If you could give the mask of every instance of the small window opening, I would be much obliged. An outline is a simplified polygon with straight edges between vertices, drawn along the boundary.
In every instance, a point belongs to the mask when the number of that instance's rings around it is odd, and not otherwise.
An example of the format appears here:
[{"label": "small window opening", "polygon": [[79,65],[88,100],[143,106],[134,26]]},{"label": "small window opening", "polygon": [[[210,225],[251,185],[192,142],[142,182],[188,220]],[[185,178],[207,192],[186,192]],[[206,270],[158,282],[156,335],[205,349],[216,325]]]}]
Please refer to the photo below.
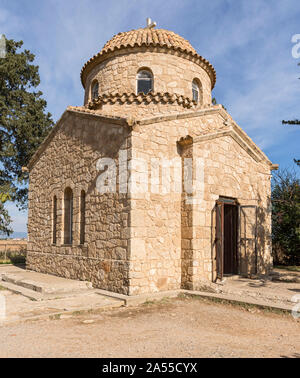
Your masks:
[{"label": "small window opening", "polygon": [[80,202],[80,244],[84,244],[85,242],[85,220],[86,202],[86,195],[84,190],[81,191]]},{"label": "small window opening", "polygon": [[146,94],[153,90],[153,78],[152,73],[146,70],[142,70],[138,72],[137,79],[137,94],[142,93]]},{"label": "small window opening", "polygon": [[99,86],[98,82],[95,82],[92,87],[92,100],[94,100],[98,98],[99,94]]},{"label": "small window opening", "polygon": [[199,94],[200,92],[198,83],[194,80],[192,83],[192,95],[193,99],[197,104],[199,101]]},{"label": "small window opening", "polygon": [[56,244],[57,240],[57,198],[55,195],[53,198],[53,222],[52,239],[52,243],[55,244]]},{"label": "small window opening", "polygon": [[73,193],[71,188],[67,188],[65,189],[64,198],[64,244],[72,244],[73,234]]}]

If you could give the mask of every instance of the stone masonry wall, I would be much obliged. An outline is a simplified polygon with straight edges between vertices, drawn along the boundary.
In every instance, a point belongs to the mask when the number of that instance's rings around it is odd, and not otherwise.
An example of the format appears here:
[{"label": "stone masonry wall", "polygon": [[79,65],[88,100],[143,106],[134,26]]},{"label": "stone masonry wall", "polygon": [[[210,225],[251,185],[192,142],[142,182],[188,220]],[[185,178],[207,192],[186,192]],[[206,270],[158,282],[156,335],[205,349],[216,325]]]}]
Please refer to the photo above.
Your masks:
[{"label": "stone masonry wall", "polygon": [[[62,119],[60,128],[30,172],[28,268],[38,271],[75,279],[89,280],[96,287],[131,295],[182,288],[200,289],[205,281],[215,279],[214,219],[213,214],[216,201],[221,195],[236,198],[241,205],[258,205],[258,263],[259,273],[265,273],[271,265],[270,228],[270,167],[239,141],[228,134],[233,128],[230,119],[210,108],[200,116],[168,120],[146,121],[134,126],[131,132],[124,126],[105,122],[94,115],[85,115],[68,112]],[[114,159],[118,170],[120,150],[126,151],[130,170],[129,179],[130,194],[117,193],[100,194],[96,189],[96,182],[100,172],[96,168],[96,162],[102,157]],[[72,246],[63,245],[63,194],[66,187],[70,187],[74,194],[74,238]],[[186,202],[186,194],[181,192],[183,172],[181,164],[184,158],[193,158],[193,178],[197,183],[204,181],[189,197],[196,194],[196,202]],[[79,214],[81,189],[86,191],[86,242],[81,246],[79,235],[80,223]],[[242,274],[253,274],[253,245],[245,245],[242,249]],[[52,203],[55,194],[58,200],[57,245],[52,245]],[[166,169],[171,161],[170,176],[162,186],[162,169]],[[193,141],[187,148],[177,143],[182,138]],[[253,232],[251,225],[253,214],[246,214],[250,226],[246,233]],[[198,158],[201,164],[200,177],[197,176],[196,163]],[[130,184],[134,176],[135,190]],[[153,172],[159,172],[158,180]]]},{"label": "stone masonry wall", "polygon": [[[257,161],[235,140],[230,136],[223,135],[202,141],[201,138],[220,132],[229,131],[232,126],[224,124],[224,119],[216,114],[208,114],[201,117],[159,122],[152,124],[141,125],[135,128],[132,133],[133,156],[145,160],[149,171],[154,158],[170,160],[176,158],[180,160],[183,155],[178,149],[177,141],[182,137],[191,136],[193,140],[192,152],[194,167],[198,158],[203,167],[204,186],[197,188],[200,201],[190,205],[182,204],[182,196],[179,192],[162,194],[159,188],[159,194],[132,194],[131,231],[130,292],[134,294],[180,288],[199,289],[205,281],[215,279],[216,272],[213,234],[214,228],[213,210],[218,196],[236,197],[241,205],[257,205],[260,216],[258,231],[258,263],[259,273],[264,273],[269,269],[272,262],[270,244],[270,168],[266,163]],[[242,258],[242,273],[249,274],[253,269],[253,247],[247,249],[249,255]],[[178,175],[171,170],[170,186],[178,181]],[[151,175],[149,172],[146,187],[150,190]],[[197,180],[195,171],[193,177]],[[146,171],[143,167],[140,172]]]},{"label": "stone masonry wall", "polygon": [[[203,140],[195,143],[194,152],[197,157],[203,159],[204,165],[204,186],[203,201],[194,206],[193,218],[194,222],[194,237],[191,242],[194,250],[194,259],[201,263],[194,267],[194,289],[201,287],[201,282],[203,278],[211,280],[216,278],[216,254],[214,241],[215,215],[214,208],[216,201],[220,196],[236,198],[241,206],[255,205],[258,209],[257,229],[258,274],[264,274],[269,271],[272,263],[271,252],[271,220],[270,197],[270,168],[264,164],[257,162],[234,140],[229,135],[208,141]],[[246,220],[247,236],[241,227],[242,239],[246,237],[253,240],[246,245],[241,244],[240,271],[241,275],[250,275],[255,273],[255,257],[254,242],[255,214],[253,208],[247,208],[243,210],[244,216],[241,220],[242,228]]]},{"label": "stone masonry wall", "polygon": [[[154,78],[154,92],[168,93],[182,95],[186,97],[192,98],[192,80],[198,79],[202,91],[201,100],[198,106],[201,107],[211,104],[211,81],[206,71],[197,64],[187,58],[175,55],[171,51],[157,48],[156,49],[146,48],[134,48],[129,52],[124,50],[116,51],[114,57],[103,62],[93,69],[88,75],[86,83],[84,104],[91,100],[91,86],[95,81],[99,81],[99,94],[120,93],[136,93],[136,80],[137,72],[142,68],[147,68],[152,71]],[[132,104],[131,108],[135,107]]]},{"label": "stone masonry wall", "polygon": [[[124,126],[106,123],[94,117],[68,113],[63,118],[60,128],[30,172],[28,231],[29,236],[27,265],[29,269],[61,276],[68,278],[91,281],[95,287],[122,293],[128,294],[129,274],[129,203],[127,194],[109,193],[100,195],[96,188],[96,182],[100,172],[96,168],[96,163],[100,157],[110,157],[118,164],[119,149],[127,150],[129,146],[128,130]],[[74,200],[73,223],[73,232],[74,236],[72,246],[63,244],[63,195],[66,187],[70,187],[73,191]],[[81,246],[79,233],[80,225],[79,213],[80,205],[80,194],[83,189],[86,193],[86,212],[85,243]],[[57,196],[57,243],[53,246],[52,237],[52,207],[54,194]]]}]

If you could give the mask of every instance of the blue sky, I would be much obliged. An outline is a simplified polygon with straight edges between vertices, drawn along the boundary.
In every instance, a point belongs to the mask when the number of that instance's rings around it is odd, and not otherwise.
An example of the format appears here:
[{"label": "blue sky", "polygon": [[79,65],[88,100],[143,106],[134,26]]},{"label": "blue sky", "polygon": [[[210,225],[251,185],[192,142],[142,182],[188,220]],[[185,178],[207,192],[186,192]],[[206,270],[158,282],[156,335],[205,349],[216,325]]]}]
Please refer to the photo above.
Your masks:
[{"label": "blue sky", "polygon": [[[281,125],[281,119],[300,118],[299,100],[300,96],[300,69],[297,65],[300,61],[292,57],[292,36],[300,33],[300,0],[163,0],[37,0],[0,0],[0,34],[5,34],[8,39],[24,40],[24,47],[31,50],[36,56],[36,63],[40,68],[41,83],[40,87],[48,104],[48,109],[56,122],[67,105],[82,105],[84,92],[80,82],[79,74],[84,63],[102,48],[106,41],[119,32],[144,27],[146,17],[150,17],[157,22],[158,27],[172,30],[189,40],[199,53],[213,64],[217,73],[217,82],[213,93],[217,100],[224,105],[235,120],[253,139],[263,150],[274,163],[278,163],[282,167],[293,166],[292,159],[299,156],[299,127]],[[26,212],[20,213],[12,203],[7,205],[13,219],[13,227],[15,231],[26,231]]]}]

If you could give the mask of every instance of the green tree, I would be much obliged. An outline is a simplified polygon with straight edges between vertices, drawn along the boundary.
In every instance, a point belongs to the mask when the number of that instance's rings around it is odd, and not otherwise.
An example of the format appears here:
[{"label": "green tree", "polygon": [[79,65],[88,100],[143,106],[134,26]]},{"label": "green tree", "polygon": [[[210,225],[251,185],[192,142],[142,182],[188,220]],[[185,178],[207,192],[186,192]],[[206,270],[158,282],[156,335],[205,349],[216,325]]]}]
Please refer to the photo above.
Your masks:
[{"label": "green tree", "polygon": [[[300,125],[300,120],[294,119],[296,120],[286,120],[288,121],[283,120],[282,123],[282,124],[295,125]],[[300,166],[300,159],[295,159],[295,158],[293,159],[295,163],[299,166]]]},{"label": "green tree", "polygon": [[274,174],[272,184],[272,231],[273,251],[274,263],[294,264],[299,265],[300,263],[300,186],[299,188],[300,181],[295,171],[280,170]]},{"label": "green tree", "polygon": [[[213,105],[217,105],[218,103],[215,97],[212,98],[212,103]],[[227,110],[224,105],[221,104],[223,108],[223,109],[227,111]]]},{"label": "green tree", "polygon": [[38,71],[39,66],[32,64],[36,55],[27,50],[20,51],[24,41],[6,40],[6,54],[4,58],[0,58],[0,194],[0,232],[8,235],[11,231],[9,227],[10,219],[8,214],[3,204],[8,200],[14,201],[19,208],[25,208],[27,203],[27,196],[28,190],[27,186],[28,178],[28,172],[22,171],[22,167],[27,165],[33,154],[49,132],[53,125],[51,114],[46,112],[46,101],[41,97],[43,92],[35,90],[40,83],[40,79]]},{"label": "green tree", "polygon": [[6,201],[10,199],[10,197],[6,192],[0,192],[0,232],[9,235],[12,231],[11,226],[10,228],[11,219],[9,215],[7,210],[5,209],[4,204]]},{"label": "green tree", "polygon": [[[300,120],[296,119],[294,120],[282,120],[282,124],[289,125],[300,125]],[[300,165],[300,159],[294,159],[294,161],[299,167]],[[298,63],[298,66],[300,66],[300,63]]]}]

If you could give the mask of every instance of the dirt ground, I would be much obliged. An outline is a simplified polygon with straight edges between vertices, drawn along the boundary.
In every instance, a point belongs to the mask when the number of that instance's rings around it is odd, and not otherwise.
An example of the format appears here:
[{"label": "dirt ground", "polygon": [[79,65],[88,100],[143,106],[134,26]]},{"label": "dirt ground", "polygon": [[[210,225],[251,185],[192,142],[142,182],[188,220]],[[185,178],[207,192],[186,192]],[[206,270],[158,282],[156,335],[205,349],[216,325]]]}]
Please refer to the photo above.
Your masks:
[{"label": "dirt ground", "polygon": [[228,304],[213,303],[208,300],[188,298],[176,298],[142,305],[132,308],[119,308],[99,313],[77,314],[70,318],[65,319],[32,321],[20,324],[0,327],[0,357],[161,357],[300,357],[300,320],[294,320],[290,314],[275,314],[253,308],[245,308]]}]

